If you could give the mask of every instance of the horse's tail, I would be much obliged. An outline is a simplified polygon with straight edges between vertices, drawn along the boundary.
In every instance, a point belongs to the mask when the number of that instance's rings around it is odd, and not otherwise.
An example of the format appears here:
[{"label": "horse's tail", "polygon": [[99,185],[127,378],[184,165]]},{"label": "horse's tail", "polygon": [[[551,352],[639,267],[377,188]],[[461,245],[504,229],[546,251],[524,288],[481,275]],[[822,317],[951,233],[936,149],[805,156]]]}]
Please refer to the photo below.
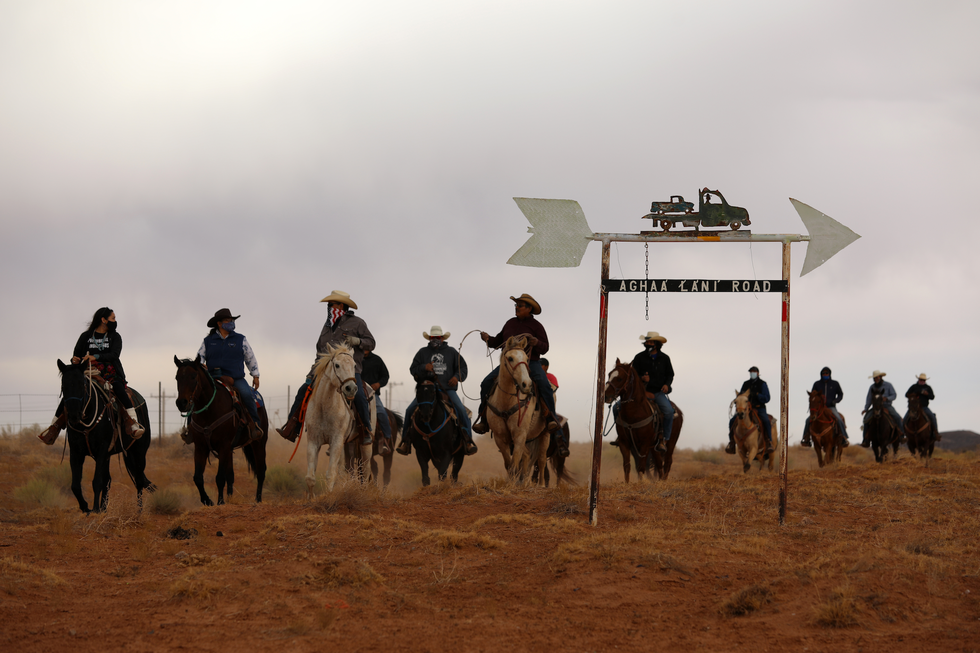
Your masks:
[{"label": "horse's tail", "polygon": [[404,419],[402,415],[394,411],[389,410],[388,413],[392,416],[394,423],[394,427],[392,430],[392,434],[393,438],[397,437],[400,434],[404,427]]},{"label": "horse's tail", "polygon": [[242,447],[242,451],[246,460],[248,469],[250,473],[254,476],[256,475],[255,468],[255,455],[252,449],[252,443],[249,443]]},{"label": "horse's tail", "polygon": [[[577,478],[568,471],[564,463],[559,465],[554,458],[548,459],[556,476],[556,484],[561,481],[573,486],[578,486],[579,482]],[[564,459],[567,463],[567,459]]]}]

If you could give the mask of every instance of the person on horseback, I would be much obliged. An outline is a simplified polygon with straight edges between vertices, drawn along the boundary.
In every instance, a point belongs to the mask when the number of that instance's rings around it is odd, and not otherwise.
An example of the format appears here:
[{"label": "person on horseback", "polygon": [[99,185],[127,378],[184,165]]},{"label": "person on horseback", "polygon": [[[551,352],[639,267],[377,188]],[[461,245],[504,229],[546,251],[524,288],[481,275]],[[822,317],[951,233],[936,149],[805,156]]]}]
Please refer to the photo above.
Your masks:
[{"label": "person on horseback", "polygon": [[[370,420],[369,406],[364,392],[361,374],[363,366],[364,351],[376,349],[376,342],[364,320],[354,315],[357,306],[348,293],[333,289],[330,295],[322,299],[321,303],[327,303],[328,315],[317,342],[316,347],[317,355],[327,353],[327,346],[346,344],[354,349],[355,375],[357,390],[353,403],[365,427],[365,436],[362,444],[372,444],[373,438],[369,430]],[[313,383],[313,371],[316,361],[296,395],[287,422],[282,428],[276,430],[285,439],[294,442],[299,432],[299,411],[306,396]]]},{"label": "person on horseback", "polygon": [[[96,311],[87,329],[79,336],[73,351],[72,364],[89,362],[110,385],[117,400],[124,409],[123,418],[128,434],[135,439],[141,437],[145,430],[138,422],[135,408],[126,390],[126,378],[119,358],[122,347],[122,339],[117,330],[118,325],[114,311],[108,307],[102,307]],[[64,399],[61,399],[51,426],[37,436],[45,444],[53,444],[67,424],[67,416],[64,410]]]},{"label": "person on horseback", "polygon": [[[446,344],[451,332],[443,332],[441,326],[435,325],[430,328],[431,333],[423,332],[423,337],[429,343],[417,352],[410,366],[410,372],[417,383],[427,380],[435,381],[439,388],[451,401],[464,437],[464,448],[466,456],[474,454],[479,450],[473,441],[471,421],[456,390],[460,381],[465,381],[468,374],[467,364],[457,350]],[[413,400],[406,410],[404,422],[407,426],[403,430],[402,439],[397,449],[400,454],[407,455],[411,454],[410,426],[415,412],[418,407],[417,401]]]},{"label": "person on horseback", "polygon": [[[559,384],[555,375],[549,373],[550,364],[548,359],[541,357],[540,362],[556,401],[556,393],[559,388]],[[555,436],[558,440],[558,452],[560,456],[564,452],[568,451],[570,444],[569,438],[564,426],[558,430]],[[556,413],[556,419],[560,424],[568,420]],[[567,457],[567,452],[563,457]]]},{"label": "person on horseback", "polygon": [[391,427],[387,412],[381,400],[380,389],[386,386],[389,380],[389,373],[383,360],[371,350],[363,350],[362,380],[373,389],[376,408],[377,421],[381,429],[386,449],[385,455],[393,447]]},{"label": "person on horseback", "polygon": [[[771,398],[767,383],[759,377],[759,368],[753,365],[749,370],[750,378],[743,383],[739,395],[749,390],[749,399],[751,404],[755,409],[762,423],[763,433],[767,443],[766,453],[773,453],[770,418],[767,413],[765,405]],[[736,454],[736,446],[734,440],[734,430],[737,417],[733,416],[729,423],[729,443],[726,448],[726,454]]]},{"label": "person on horseback", "polygon": [[[821,378],[813,384],[811,391],[820,391],[825,399],[825,404],[835,416],[842,438],[842,447],[848,447],[849,443],[845,425],[836,405],[843,397],[842,389],[837,381],[831,378],[832,373],[829,367],[824,367],[820,373]],[[810,419],[809,415],[806,420],[801,446],[811,447],[810,428]]]},{"label": "person on horseback", "polygon": [[[663,416],[663,438],[657,442],[656,449],[661,453],[666,453],[666,446],[670,439],[675,411],[667,395],[671,392],[674,373],[669,356],[661,351],[667,339],[655,331],[651,331],[639,337],[644,344],[644,350],[638,353],[631,362],[632,367],[637,371],[646,386],[647,397],[659,407]],[[614,418],[618,417],[619,401],[613,407]]]},{"label": "person on horseback", "polygon": [[[204,339],[198,352],[201,362],[215,379],[226,375],[233,380],[233,385],[253,422],[250,435],[253,440],[260,440],[263,434],[260,426],[256,402],[252,389],[259,390],[259,369],[255,355],[245,336],[236,332],[236,320],[241,316],[233,316],[228,308],[222,308],[216,312],[206,325],[212,330]],[[245,379],[246,365],[252,378],[251,388]]]},{"label": "person on horseback", "polygon": [[[496,336],[491,336],[485,332],[481,332],[481,339],[492,349],[497,349],[507,342],[508,338],[516,336],[527,336],[530,348],[528,369],[538,391],[538,395],[547,409],[546,421],[549,432],[553,433],[561,429],[555,415],[554,395],[539,359],[550,349],[545,327],[533,317],[541,313],[541,306],[534,298],[525,293],[518,297],[509,297],[515,304],[515,317],[508,320]],[[481,383],[480,404],[477,423],[473,427],[474,432],[483,434],[489,431],[489,426],[486,420],[487,403],[499,373],[499,366],[493,369]],[[559,455],[568,456],[567,444],[559,443]]]},{"label": "person on horseback", "polygon": [[862,442],[860,446],[867,449],[872,445],[867,425],[872,417],[871,409],[875,395],[883,395],[885,406],[893,420],[893,426],[900,432],[903,442],[905,436],[902,421],[892,402],[897,398],[897,394],[892,384],[884,380],[885,373],[875,369],[872,375],[873,383],[869,388],[864,409],[862,412],[864,428]]},{"label": "person on horseback", "polygon": [[[920,406],[931,422],[936,442],[941,441],[941,437],[938,429],[936,417],[932,410],[928,408],[929,401],[935,399],[934,393],[932,389],[926,382],[929,378],[923,373],[917,377],[917,382],[909,388],[905,395],[907,398],[913,395],[918,395],[920,399]],[[903,426],[907,425],[909,417],[909,413],[907,411],[903,422]]]}]

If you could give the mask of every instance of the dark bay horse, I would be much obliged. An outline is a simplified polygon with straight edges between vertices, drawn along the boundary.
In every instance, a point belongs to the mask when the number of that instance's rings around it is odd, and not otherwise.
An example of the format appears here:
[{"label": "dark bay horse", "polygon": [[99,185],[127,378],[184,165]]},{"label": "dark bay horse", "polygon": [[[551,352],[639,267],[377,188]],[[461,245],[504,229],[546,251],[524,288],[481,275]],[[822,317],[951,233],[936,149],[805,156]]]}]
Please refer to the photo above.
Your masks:
[{"label": "dark bay horse", "polygon": [[609,375],[604,394],[605,403],[610,403],[618,398],[620,402],[619,414],[616,420],[618,443],[622,456],[625,482],[629,483],[630,469],[630,455],[632,455],[638,474],[649,477],[652,469],[660,480],[666,480],[671,469],[673,453],[683,424],[683,412],[672,402],[675,412],[670,440],[666,444],[666,453],[656,452],[655,445],[662,438],[663,420],[661,411],[647,395],[644,385],[638,373],[630,364],[621,362],[617,357],[614,369]]},{"label": "dark bay horse", "polygon": [[[576,485],[579,483],[574,476],[565,470],[565,466],[566,458],[558,455],[557,450],[559,445],[558,438],[552,438],[547,453],[548,460],[555,474],[556,485],[563,481],[571,485]],[[557,414],[554,416],[560,425],[566,442],[570,442],[570,431],[568,421],[564,416]],[[536,461],[532,477],[532,484],[537,484],[539,480],[540,466]],[[544,483],[545,487],[549,487],[551,475],[547,464],[544,468]]]},{"label": "dark bay horse", "polygon": [[825,398],[820,390],[806,391],[809,396],[810,427],[810,433],[814,449],[818,459],[818,466],[822,467],[831,462],[839,462],[842,454],[842,437],[835,415],[826,405]]},{"label": "dark bay horse", "polygon": [[[392,443],[390,443],[386,454],[382,454],[379,450],[381,436],[381,429],[377,429],[378,433],[374,440],[372,448],[372,454],[370,466],[371,470],[371,476],[376,482],[380,480],[385,488],[390,484],[394,447],[390,445],[397,441],[403,427],[403,416],[392,410],[386,409],[391,430],[392,436]],[[383,465],[382,478],[379,480],[379,467],[375,457],[380,455]]]},{"label": "dark bay horse", "polygon": [[877,462],[883,463],[890,445],[893,450],[893,455],[897,457],[900,441],[900,434],[899,425],[892,423],[892,418],[888,410],[885,395],[874,393],[872,401],[871,416],[865,426],[865,433],[870,442]]},{"label": "dark bay horse", "polygon": [[88,456],[93,457],[96,466],[93,481],[93,510],[100,513],[108,506],[108,492],[111,484],[110,457],[122,452],[126,468],[136,488],[138,504],[142,507],[142,490],[153,492],[156,488],[145,476],[146,454],[151,442],[150,423],[145,402],[134,391],[134,401],[139,422],[144,425],[145,431],[141,438],[134,440],[119,422],[119,416],[110,406],[110,394],[86,373],[88,366],[84,364],[67,365],[58,359],[58,367],[61,373],[61,387],[67,419],[67,441],[70,448],[71,488],[83,513],[90,513],[89,506],[83,496],[81,483],[84,460]]},{"label": "dark bay horse", "polygon": [[230,392],[223,383],[216,382],[202,364],[199,356],[192,361],[174,356],[178,394],[176,405],[180,412],[189,417],[188,431],[193,439],[195,468],[193,479],[199,491],[202,504],[209,506],[214,505],[204,486],[204,468],[213,452],[218,457],[218,469],[215,479],[218,490],[218,505],[224,504],[225,485],[230,498],[233,492],[234,477],[233,456],[234,449],[241,447],[247,463],[257,480],[256,502],[261,502],[266,468],[266,447],[268,440],[268,417],[264,406],[258,406],[262,438],[254,441],[250,439],[247,423],[238,415]]},{"label": "dark bay horse", "polygon": [[416,397],[417,409],[413,414],[411,423],[405,425],[406,432],[410,437],[421,471],[423,487],[430,485],[429,468],[430,461],[436,470],[439,480],[445,480],[450,462],[452,462],[452,481],[456,482],[465,457],[462,435],[457,424],[451,416],[447,407],[440,397],[437,386],[432,381],[423,381],[416,386]]},{"label": "dark bay horse", "polygon": [[927,461],[932,457],[936,440],[932,424],[927,414],[922,410],[920,396],[914,393],[908,396],[908,414],[905,426],[908,447],[912,455],[917,455]]}]

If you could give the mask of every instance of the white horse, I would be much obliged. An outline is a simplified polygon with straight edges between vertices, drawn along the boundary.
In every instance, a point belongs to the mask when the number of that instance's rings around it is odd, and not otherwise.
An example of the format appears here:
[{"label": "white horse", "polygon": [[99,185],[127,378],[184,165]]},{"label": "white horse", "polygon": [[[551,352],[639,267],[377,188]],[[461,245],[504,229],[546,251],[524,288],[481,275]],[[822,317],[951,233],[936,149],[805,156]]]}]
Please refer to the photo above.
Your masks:
[{"label": "white horse", "polygon": [[[328,445],[330,461],[327,476],[327,489],[333,490],[345,453],[345,442],[357,427],[354,414],[349,402],[356,396],[355,365],[352,348],[345,345],[335,346],[329,344],[327,353],[319,355],[314,371],[314,384],[304,423],[304,432],[307,437],[307,456],[308,468],[306,479],[308,490],[308,498],[313,499],[317,461],[321,446]],[[355,445],[361,447],[362,460],[370,460],[370,445],[362,445],[358,441]]]},{"label": "white horse", "polygon": [[[534,464],[541,470],[545,469],[550,438],[543,412],[543,404],[537,411],[539,400],[534,394],[534,383],[530,375],[526,350],[527,340],[523,337],[511,337],[505,344],[501,353],[496,388],[489,398],[487,406],[487,421],[511,478],[527,478]],[[544,473],[538,475],[538,483],[544,485]]]},{"label": "white horse", "polygon": [[[734,431],[734,437],[737,447],[737,452],[743,463],[743,472],[747,474],[754,459],[759,461],[761,471],[765,463],[765,456],[766,443],[760,420],[749,399],[749,390],[741,394],[736,392],[736,397],[733,401],[736,411],[736,419]],[[776,420],[770,415],[771,434],[774,450],[778,444],[778,426]],[[768,468],[771,472],[774,466],[775,452],[768,456]]]}]

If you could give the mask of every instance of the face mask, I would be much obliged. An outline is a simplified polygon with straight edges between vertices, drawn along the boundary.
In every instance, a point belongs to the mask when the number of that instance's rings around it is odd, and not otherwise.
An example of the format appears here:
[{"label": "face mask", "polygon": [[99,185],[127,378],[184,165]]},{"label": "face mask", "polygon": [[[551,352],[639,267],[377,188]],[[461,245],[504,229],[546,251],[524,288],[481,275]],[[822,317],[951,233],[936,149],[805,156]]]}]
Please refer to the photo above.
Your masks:
[{"label": "face mask", "polygon": [[441,344],[441,339],[435,338],[431,338],[429,341],[428,346],[431,348],[438,348]]},{"label": "face mask", "polygon": [[115,332],[117,328],[117,322],[115,321],[107,321],[107,328],[109,332]]},{"label": "face mask", "polygon": [[754,372],[750,372],[750,379],[754,380],[758,378],[758,373]]},{"label": "face mask", "polygon": [[229,332],[234,332],[236,326],[234,321],[228,321],[230,322],[225,322],[221,325],[223,329]]},{"label": "face mask", "polygon": [[826,381],[830,379],[830,376],[828,375],[821,375],[821,379]]}]

